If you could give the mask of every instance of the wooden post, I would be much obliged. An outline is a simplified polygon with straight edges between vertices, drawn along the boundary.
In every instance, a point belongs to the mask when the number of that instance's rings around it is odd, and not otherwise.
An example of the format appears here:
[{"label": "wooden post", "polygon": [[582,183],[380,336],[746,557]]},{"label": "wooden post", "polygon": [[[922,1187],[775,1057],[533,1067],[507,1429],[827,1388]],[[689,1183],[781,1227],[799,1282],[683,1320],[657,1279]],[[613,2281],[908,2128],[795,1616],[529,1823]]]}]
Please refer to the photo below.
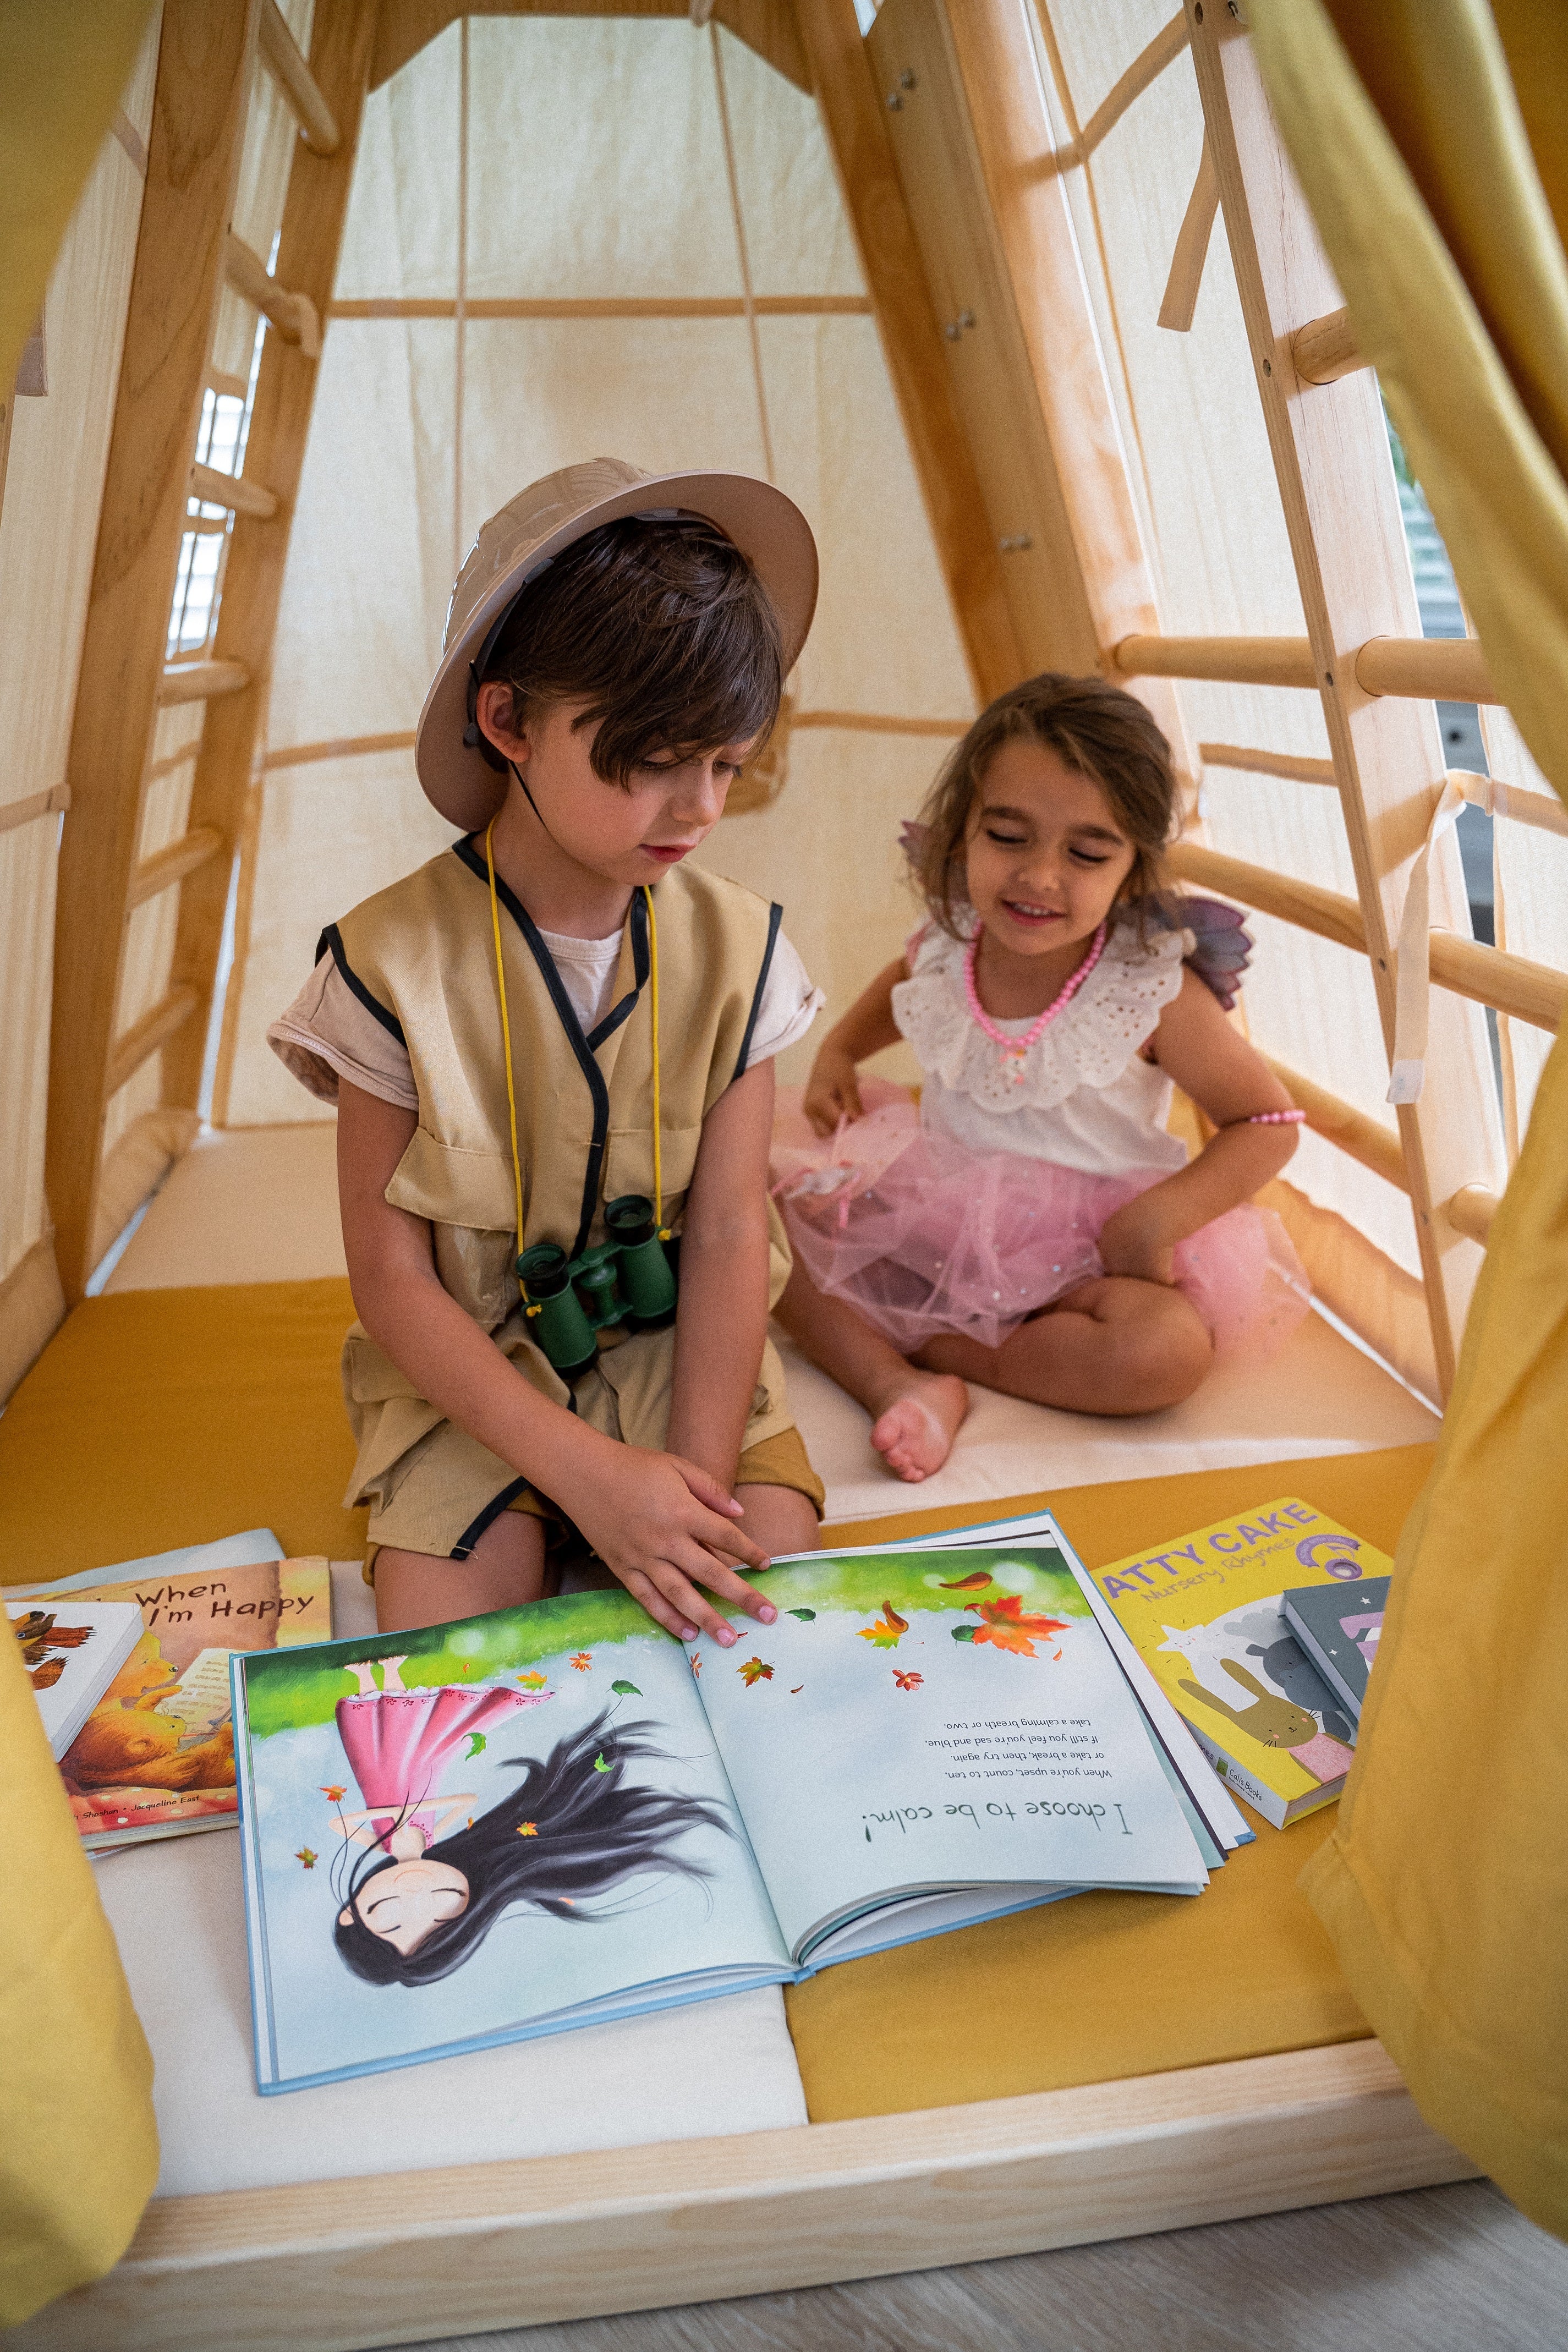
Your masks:
[{"label": "wooden post", "polygon": [[[1153,40],[1082,130],[1069,122],[1071,155],[1054,150],[1026,11],[1013,0],[946,0],[946,17],[992,212],[1013,291],[1099,646],[1103,651],[1129,635],[1157,635],[1160,624],[1151,571],[1128,479],[1125,455],[1060,170],[1087,152],[1185,46],[1187,27],[1180,15]],[[1197,770],[1178,696],[1171,687],[1153,681],[1139,689],[1171,743],[1190,802],[1195,800]]]},{"label": "wooden post", "polygon": [[[1395,940],[1410,864],[1423,842],[1442,783],[1445,763],[1432,704],[1391,696],[1374,700],[1357,680],[1355,653],[1373,638],[1418,639],[1419,620],[1376,383],[1367,370],[1309,390],[1296,377],[1290,353],[1295,332],[1339,308],[1340,297],[1297,181],[1278,135],[1248,40],[1217,0],[1186,0],[1189,39],[1340,791],[1385,1044],[1393,1056]],[[1439,1206],[1468,1183],[1500,1190],[1506,1171],[1484,1020],[1441,988],[1433,992],[1425,1095],[1398,1114],[1441,1391],[1450,1389],[1459,1333],[1483,1256]],[[1432,922],[1464,935],[1469,929],[1457,851],[1449,840],[1432,859]]]},{"label": "wooden post", "polygon": [[891,379],[978,698],[984,700],[1017,680],[1024,667],[1004,592],[999,556],[988,526],[973,465],[948,380],[939,323],[891,152],[881,102],[860,34],[853,0],[795,0],[796,18],[846,207],[854,229]]},{"label": "wooden post", "polygon": [[[269,688],[271,656],[292,518],[320,364],[302,348],[269,332],[264,346],[246,453],[247,468],[274,497],[272,513],[237,508],[213,656],[243,664],[250,680],[243,689],[210,705],[194,782],[188,827],[216,830],[228,843],[237,843]],[[324,319],[331,293],[374,37],[376,0],[318,0],[310,62],[311,75],[340,131],[340,144],[330,157],[318,156],[301,142],[294,154],[274,272],[279,283],[305,296]],[[228,858],[207,863],[184,882],[171,982],[195,991],[202,1011],[164,1050],[164,1099],[171,1105],[195,1108],[230,876]],[[224,1118],[240,996],[237,984],[226,1010],[213,1110],[216,1121]],[[237,941],[241,955],[247,928],[250,872],[242,861]]]},{"label": "wooden post", "polygon": [[131,880],[139,853],[143,763],[164,669],[165,642],[251,74],[255,32],[253,0],[165,0],[144,194],[68,764],[71,800],[58,864],[46,1179],[67,1300],[80,1297],[89,1272]]}]

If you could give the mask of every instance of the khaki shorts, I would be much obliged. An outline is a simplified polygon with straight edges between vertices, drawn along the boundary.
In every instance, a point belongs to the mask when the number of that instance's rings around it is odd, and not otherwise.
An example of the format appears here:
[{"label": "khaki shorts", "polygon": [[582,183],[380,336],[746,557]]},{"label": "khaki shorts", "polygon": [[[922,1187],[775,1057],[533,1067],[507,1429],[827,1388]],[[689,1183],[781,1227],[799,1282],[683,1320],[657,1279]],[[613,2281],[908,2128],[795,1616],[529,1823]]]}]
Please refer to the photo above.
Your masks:
[{"label": "khaki shorts", "polygon": [[[348,1501],[370,1507],[366,1558],[384,1545],[440,1559],[466,1559],[500,1512],[517,1508],[544,1521],[552,1551],[587,1549],[567,1515],[480,1444],[417,1398],[356,1327],[345,1349],[345,1390],[361,1451]],[[603,1433],[631,1444],[662,1449],[668,1418],[673,1331],[642,1334],[609,1353],[575,1390],[573,1408]],[[744,1435],[736,1482],[783,1486],[806,1495],[820,1517],[826,1496],[790,1415],[782,1366],[768,1343]]]}]

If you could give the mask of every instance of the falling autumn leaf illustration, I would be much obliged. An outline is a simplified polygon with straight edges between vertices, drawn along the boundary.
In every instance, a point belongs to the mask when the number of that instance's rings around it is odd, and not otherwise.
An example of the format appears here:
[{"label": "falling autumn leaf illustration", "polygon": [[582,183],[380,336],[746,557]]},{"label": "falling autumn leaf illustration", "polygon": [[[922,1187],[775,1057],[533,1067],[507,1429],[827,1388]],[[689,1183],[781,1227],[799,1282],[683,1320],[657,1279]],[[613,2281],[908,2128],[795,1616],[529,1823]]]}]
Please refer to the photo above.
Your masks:
[{"label": "falling autumn leaf illustration", "polygon": [[942,1581],[941,1589],[946,1591],[958,1591],[977,1590],[989,1584],[993,1580],[988,1571],[976,1571],[952,1581]]},{"label": "falling autumn leaf illustration", "polygon": [[762,1681],[773,1678],[774,1669],[771,1664],[766,1664],[758,1656],[752,1656],[736,1668],[748,1688]]},{"label": "falling autumn leaf illustration", "polygon": [[702,1663],[700,1654],[694,1650],[690,1654],[690,1664],[694,1678],[700,1678],[700,1675]]},{"label": "falling autumn leaf illustration", "polygon": [[815,1622],[816,1614],[816,1611],[806,1608],[788,1610],[785,1613],[804,1622]]},{"label": "falling autumn leaf illustration", "polygon": [[792,1686],[790,1695],[800,1695],[804,1689],[805,1685]]},{"label": "falling autumn leaf illustration", "polygon": [[614,1682],[611,1686],[614,1693],[622,1696],[642,1696],[637,1685],[626,1679],[620,1679]]},{"label": "falling autumn leaf illustration", "polygon": [[305,1870],[309,1871],[314,1868],[318,1856],[313,1850],[304,1847],[297,1852],[295,1858],[300,1862]]},{"label": "falling autumn leaf illustration", "polygon": [[521,1687],[531,1690],[538,1690],[544,1687],[548,1679],[545,1675],[536,1672],[530,1672],[520,1675],[516,1679]]},{"label": "falling autumn leaf illustration", "polygon": [[1066,1622],[1043,1615],[1023,1613],[1021,1598],[1013,1594],[997,1602],[971,1602],[970,1607],[983,1621],[969,1635],[975,1644],[987,1644],[1026,1657],[1035,1657],[1034,1639],[1053,1636],[1067,1631]]},{"label": "falling autumn leaf illustration", "polygon": [[531,1821],[519,1824],[516,1834],[524,1837],[532,1837],[538,1834],[537,1824]]},{"label": "falling autumn leaf illustration", "polygon": [[321,1787],[321,1792],[331,1801],[334,1803],[341,1801],[346,1792],[345,1786],[327,1784]]},{"label": "falling autumn leaf illustration", "polygon": [[921,1686],[923,1682],[923,1677],[919,1672],[904,1672],[894,1670],[893,1678],[898,1688],[903,1691],[911,1691]]},{"label": "falling autumn leaf illustration", "polygon": [[592,1654],[588,1652],[579,1652],[572,1656],[570,1663],[573,1668],[580,1672],[585,1672],[590,1669],[592,1662]]},{"label": "falling autumn leaf illustration", "polygon": [[867,1640],[878,1648],[896,1648],[902,1635],[908,1629],[908,1622],[895,1611],[890,1601],[884,1600],[881,1615],[870,1627],[858,1630],[858,1637]]},{"label": "falling autumn leaf illustration", "polygon": [[471,1760],[486,1748],[488,1742],[485,1735],[474,1730],[468,1735],[469,1743],[464,1761]]}]

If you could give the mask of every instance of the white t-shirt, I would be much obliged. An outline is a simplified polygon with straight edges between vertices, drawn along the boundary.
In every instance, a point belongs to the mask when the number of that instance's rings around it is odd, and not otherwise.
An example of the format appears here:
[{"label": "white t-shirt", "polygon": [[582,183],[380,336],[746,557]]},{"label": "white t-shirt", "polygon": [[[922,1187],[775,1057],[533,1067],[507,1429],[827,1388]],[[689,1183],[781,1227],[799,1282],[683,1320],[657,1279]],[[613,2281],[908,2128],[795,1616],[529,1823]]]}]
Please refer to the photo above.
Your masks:
[{"label": "white t-shirt", "polygon": [[[1030,1047],[1020,1070],[973,1019],[964,987],[964,946],[931,924],[915,934],[907,950],[909,978],[892,990],[893,1017],[922,1066],[921,1124],[950,1135],[976,1153],[1009,1151],[1094,1174],[1167,1173],[1186,1163],[1186,1145],[1166,1130],[1173,1092],[1172,1080],[1139,1053],[1183,983],[1183,957],[1193,950],[1192,933],[1166,931],[1142,942],[1135,925],[1122,920],[1111,928],[1102,957],[1083,985]],[[1034,1024],[1026,1019],[994,1024],[1008,1037],[1027,1035]]]},{"label": "white t-shirt", "polygon": [[[321,958],[298,998],[268,1030],[268,1042],[285,1065],[317,1098],[335,1104],[341,1077],[379,1098],[416,1112],[418,1102],[408,1050],[353,993],[329,953]],[[825,1001],[823,991],[814,987],[795,948],[781,929],[776,938],[748,1054],[747,1068],[774,1056],[805,1035]],[[611,1010],[623,933],[592,940],[540,931],[583,1030],[590,1033]]]}]

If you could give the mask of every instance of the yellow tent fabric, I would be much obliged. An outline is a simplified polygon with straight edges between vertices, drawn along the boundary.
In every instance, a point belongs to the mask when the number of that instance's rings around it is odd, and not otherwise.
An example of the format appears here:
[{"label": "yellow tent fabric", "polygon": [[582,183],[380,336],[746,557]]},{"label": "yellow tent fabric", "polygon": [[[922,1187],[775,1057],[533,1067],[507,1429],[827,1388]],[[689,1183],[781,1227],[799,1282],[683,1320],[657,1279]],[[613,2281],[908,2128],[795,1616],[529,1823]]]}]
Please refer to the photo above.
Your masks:
[{"label": "yellow tent fabric", "polygon": [[73,0],[69,7],[40,5],[38,0],[0,0],[0,249],[6,260],[0,280],[0,383],[7,399],[22,350],[39,312],[50,268],[76,202],[111,121],[152,12],[152,0]]},{"label": "yellow tent fabric", "polygon": [[[1433,1476],[1400,1545],[1382,1657],[1337,1827],[1304,1877],[1357,1999],[1404,2071],[1427,2120],[1470,2154],[1538,2224],[1568,2236],[1568,1849],[1561,1824],[1568,1781],[1568,1064],[1560,1040],[1543,1076],[1525,1146],[1493,1230]],[[1568,131],[1568,51],[1562,9],[1531,1],[1391,0],[1249,0],[1248,14],[1272,103],[1367,353],[1441,530],[1495,677],[1541,768],[1568,800],[1568,278],[1562,237]]]},{"label": "yellow tent fabric", "polygon": [[[151,2099],[152,2061],[14,1643],[0,1643],[0,1776],[7,1808],[7,1885],[0,1927],[0,2324],[17,2323],[68,2288],[103,2273],[122,2253],[155,2182],[159,2157]],[[150,0],[79,0],[68,9],[0,0],[0,382],[8,396],[23,345],[38,313],[54,254],[114,111],[151,13]]]}]

